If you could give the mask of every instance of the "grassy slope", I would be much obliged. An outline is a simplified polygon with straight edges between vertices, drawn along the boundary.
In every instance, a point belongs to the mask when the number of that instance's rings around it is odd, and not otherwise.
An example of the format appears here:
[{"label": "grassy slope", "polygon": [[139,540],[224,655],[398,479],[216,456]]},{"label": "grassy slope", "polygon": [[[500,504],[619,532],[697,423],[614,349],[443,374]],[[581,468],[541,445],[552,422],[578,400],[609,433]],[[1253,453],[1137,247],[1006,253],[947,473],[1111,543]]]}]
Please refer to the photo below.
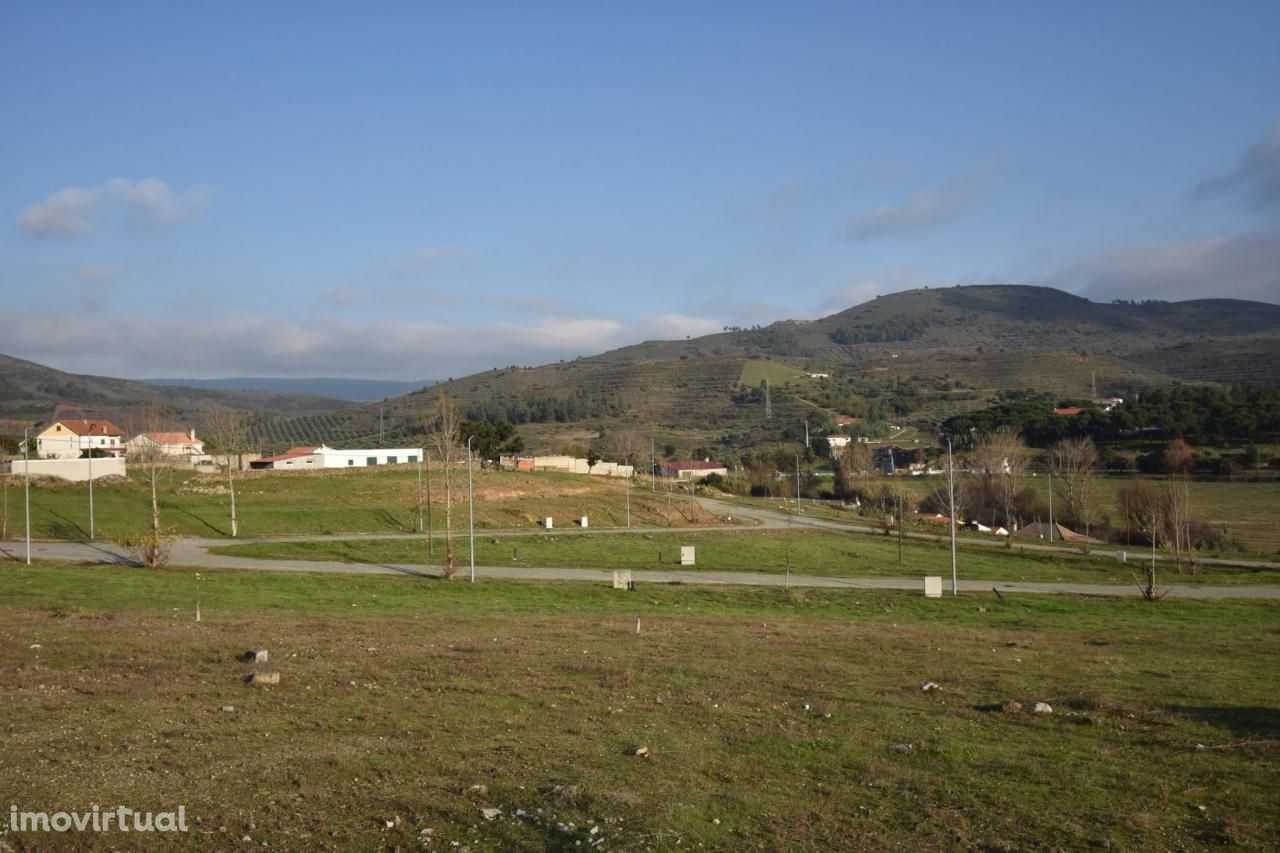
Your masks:
[{"label": "grassy slope", "polygon": [[[260,472],[237,480],[237,507],[242,536],[411,532],[417,528],[417,471],[410,466],[378,471],[334,471],[323,474]],[[477,528],[484,529],[530,527],[548,514],[562,527],[586,513],[592,527],[626,526],[626,491],[625,482],[551,473],[533,474],[479,470],[475,472]],[[1223,525],[1245,548],[1245,555],[1277,556],[1280,548],[1280,483],[1192,482],[1192,514],[1216,526]],[[229,499],[221,477],[174,472],[162,479],[162,523],[185,535],[224,537],[229,529]],[[80,538],[88,535],[87,485],[47,481],[32,487],[33,534],[38,538]],[[94,491],[96,532],[105,539],[141,532],[149,523],[149,490],[136,476],[127,482],[97,484]],[[667,501],[641,484],[630,491],[633,525],[667,527]],[[20,534],[23,521],[21,479],[0,477],[0,484],[7,481],[9,536]],[[1125,479],[1098,480],[1099,516],[1121,517],[1114,498]],[[677,526],[714,521],[677,497],[672,504],[671,524]],[[443,528],[443,476],[438,469],[433,473],[433,525]],[[848,510],[806,506],[806,513],[848,521],[866,521]],[[922,478],[899,480],[919,500],[938,484]],[[465,500],[465,472],[459,472],[457,501]],[[1029,479],[1031,485],[1047,490],[1047,478]],[[777,501],[747,501],[777,507]]]},{"label": "grassy slope", "polygon": [[[410,465],[375,471],[341,469],[322,472],[254,473],[236,480],[237,512],[241,536],[412,532],[417,526],[418,471]],[[481,529],[531,527],[548,515],[564,527],[586,514],[597,528],[626,525],[626,481],[559,473],[522,473],[475,470],[476,526]],[[223,477],[173,471],[163,476],[160,507],[163,524],[179,534],[216,537],[229,535],[229,498]],[[31,489],[33,535],[39,538],[86,538],[88,523],[88,485],[49,481]],[[96,534],[104,539],[143,532],[150,524],[149,486],[136,473],[127,480],[94,485]],[[640,488],[631,488],[631,514],[634,525],[667,525],[666,497]],[[432,524],[437,531],[444,528],[445,476],[436,466],[432,479]],[[22,533],[22,479],[14,477],[8,491],[10,536]],[[671,523],[677,526],[710,521],[701,509],[677,498],[672,503]],[[466,470],[458,469],[453,480],[454,523],[466,517]]]},{"label": "grassy slope", "polygon": [[[1253,369],[1251,353],[1266,353],[1280,343],[1280,306],[1235,300],[1205,300],[1167,305],[1125,306],[1095,303],[1045,287],[977,286],[906,291],[885,296],[814,322],[782,321],[765,328],[719,333],[691,340],[648,342],[586,358],[533,368],[503,367],[443,383],[439,388],[467,403],[511,400],[524,396],[565,398],[575,389],[608,396],[616,409],[569,424],[543,423],[522,428],[533,447],[554,448],[576,430],[604,425],[608,430],[635,428],[690,447],[715,442],[727,433],[744,433],[756,444],[777,440],[780,424],[801,421],[809,412],[781,388],[774,398],[775,418],[766,423],[760,406],[735,407],[728,398],[738,380],[754,386],[768,373],[772,385],[801,370],[833,372],[844,377],[911,381],[913,377],[950,376],[988,395],[998,390],[1035,388],[1065,395],[1087,395],[1095,373],[1103,391],[1132,382],[1165,384],[1175,377],[1205,378],[1208,361],[1214,381],[1274,379]],[[436,393],[434,389],[352,409],[344,414],[344,435],[374,436],[380,408],[400,430],[416,426]],[[830,339],[837,330],[870,330],[905,319],[925,323],[923,332],[912,340],[839,346]],[[915,415],[932,422],[982,403],[958,399],[953,407],[939,406]],[[1181,347],[1179,358],[1163,360],[1152,352],[1172,346]]]},{"label": "grassy slope", "polygon": [[[551,535],[510,539],[479,537],[476,543],[476,560],[479,565],[594,568],[605,569],[677,569],[681,545],[696,546],[697,572],[745,571],[781,574],[789,569],[792,573],[840,577],[918,577],[950,574],[950,549],[944,545],[904,542],[902,563],[898,562],[897,539],[797,529],[793,532],[772,531],[655,533],[628,536],[606,535]],[[1024,553],[1015,548],[1009,552],[1002,549],[965,549],[958,558],[959,570],[963,578],[1011,581],[1134,584],[1134,573],[1141,575],[1142,565],[1117,563],[1110,551],[1093,559]],[[359,563],[429,564],[440,560],[428,558],[420,539],[263,543],[219,547],[214,553],[269,559],[340,561]],[[1161,565],[1160,578],[1162,585],[1280,584],[1280,570],[1206,567],[1194,577]]]},{"label": "grassy slope", "polygon": [[[602,837],[608,849],[689,846],[789,849],[882,848],[1196,848],[1228,843],[1262,850],[1280,845],[1275,739],[1280,733],[1267,666],[1280,650],[1276,607],[1271,604],[1107,601],[1052,598],[1014,602],[853,592],[810,593],[658,587],[628,594],[596,587],[220,573],[13,566],[0,570],[0,660],[6,745],[0,799],[40,809],[87,809],[89,802],[165,810],[185,803],[194,831],[177,843],[190,848],[228,847],[243,836],[272,847],[319,848],[469,844],[475,849],[567,849]],[[279,688],[256,690],[240,685],[235,653],[264,646],[283,676]],[[976,707],[1012,699],[1029,706],[1023,713],[990,713]],[[74,837],[11,837],[11,844],[71,845]],[[189,608],[198,588],[206,620],[193,625]],[[1028,713],[1036,699],[1054,704],[1052,716]],[[477,809],[502,807],[503,818],[486,823]],[[141,836],[114,836],[112,844],[146,846]],[[647,760],[626,753],[639,745],[652,751]]]}]

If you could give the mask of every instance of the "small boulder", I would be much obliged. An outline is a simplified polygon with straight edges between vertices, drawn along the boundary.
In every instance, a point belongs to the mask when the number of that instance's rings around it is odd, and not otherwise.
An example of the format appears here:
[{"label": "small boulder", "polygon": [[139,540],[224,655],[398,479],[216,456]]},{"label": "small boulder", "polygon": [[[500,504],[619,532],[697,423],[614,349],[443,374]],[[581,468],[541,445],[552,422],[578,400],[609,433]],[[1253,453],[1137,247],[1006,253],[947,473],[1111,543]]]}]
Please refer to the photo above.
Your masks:
[{"label": "small boulder", "polygon": [[280,673],[277,671],[273,671],[255,672],[245,676],[246,683],[254,686],[271,685],[277,685],[280,681]]},{"label": "small boulder", "polygon": [[1022,704],[1016,701],[1009,700],[1001,704],[1000,709],[1002,712],[1009,713],[1020,713],[1023,709]]},{"label": "small boulder", "polygon": [[1038,714],[1052,714],[1054,709],[1046,702],[1039,701],[1034,704],[1034,712]]},{"label": "small boulder", "polygon": [[241,654],[240,660],[249,663],[264,663],[268,662],[269,656],[268,650],[264,649],[250,649]]},{"label": "small boulder", "polygon": [[914,745],[907,743],[897,743],[889,745],[891,749],[897,752],[904,753],[908,753],[914,751]]},{"label": "small boulder", "polygon": [[481,808],[480,813],[485,820],[493,821],[502,815],[502,810],[499,808]]},{"label": "small boulder", "polygon": [[635,748],[632,752],[633,755],[639,757],[650,757],[650,752],[648,748],[643,746]]},{"label": "small boulder", "polygon": [[940,689],[940,685],[931,681],[927,681],[920,685],[921,690],[926,692]]}]

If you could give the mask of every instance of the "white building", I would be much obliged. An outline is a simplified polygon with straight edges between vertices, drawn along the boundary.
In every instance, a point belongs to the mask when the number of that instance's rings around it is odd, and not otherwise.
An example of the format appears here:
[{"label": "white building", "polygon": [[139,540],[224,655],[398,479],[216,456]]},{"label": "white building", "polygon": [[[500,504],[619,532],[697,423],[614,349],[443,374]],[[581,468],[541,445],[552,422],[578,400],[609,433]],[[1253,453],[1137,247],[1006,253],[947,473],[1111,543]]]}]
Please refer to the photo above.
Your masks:
[{"label": "white building", "polygon": [[35,436],[34,455],[39,458],[60,459],[78,459],[84,451],[91,449],[114,456],[120,455],[123,451],[123,433],[109,421],[95,420],[66,419],[56,421]]},{"label": "white building", "polygon": [[851,436],[844,434],[832,434],[825,437],[831,449],[836,449],[845,447],[849,445],[851,441]]},{"label": "white building", "polygon": [[251,468],[278,470],[311,470],[325,468],[342,468],[415,463],[423,458],[421,448],[393,448],[340,450],[321,445],[316,447],[295,447],[282,454],[253,460],[249,463]]},{"label": "white building", "polygon": [[126,444],[126,452],[132,456],[155,453],[160,455],[194,461],[205,458],[203,441],[196,438],[194,429],[190,429],[186,432],[154,432],[142,433],[129,440]]}]

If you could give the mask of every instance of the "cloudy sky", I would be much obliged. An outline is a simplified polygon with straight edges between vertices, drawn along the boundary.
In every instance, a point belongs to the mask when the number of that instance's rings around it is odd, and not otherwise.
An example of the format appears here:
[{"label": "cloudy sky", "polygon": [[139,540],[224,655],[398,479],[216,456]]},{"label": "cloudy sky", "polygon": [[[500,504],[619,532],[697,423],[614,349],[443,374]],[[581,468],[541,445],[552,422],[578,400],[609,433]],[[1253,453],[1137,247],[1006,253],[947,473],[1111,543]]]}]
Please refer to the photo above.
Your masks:
[{"label": "cloudy sky", "polygon": [[1099,299],[1225,296],[1280,301],[1280,3],[690,3],[70,4],[13,0],[0,13],[0,278],[4,309],[0,351],[64,369],[132,377],[257,375],[428,378],[588,354],[643,339],[680,337],[790,317],[814,317],[905,287],[998,281],[1049,284]]}]

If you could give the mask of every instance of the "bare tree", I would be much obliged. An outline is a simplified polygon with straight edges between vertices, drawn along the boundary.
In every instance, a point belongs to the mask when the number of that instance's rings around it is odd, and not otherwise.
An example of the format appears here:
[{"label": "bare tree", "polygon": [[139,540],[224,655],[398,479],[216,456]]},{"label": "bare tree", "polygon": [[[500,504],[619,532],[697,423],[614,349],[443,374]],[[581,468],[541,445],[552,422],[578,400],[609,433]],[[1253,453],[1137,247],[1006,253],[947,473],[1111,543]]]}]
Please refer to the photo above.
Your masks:
[{"label": "bare tree", "polygon": [[606,459],[638,467],[643,455],[647,452],[646,443],[640,433],[633,430],[618,430],[609,432],[602,443],[602,454]]},{"label": "bare tree", "polygon": [[1180,571],[1185,567],[1195,571],[1190,538],[1191,514],[1189,483],[1185,475],[1175,475],[1166,480],[1161,491],[1160,498],[1161,523],[1166,541],[1172,545],[1175,563]]},{"label": "bare tree", "polygon": [[1145,583],[1140,585],[1143,596],[1150,601],[1160,598],[1156,577],[1156,552],[1163,511],[1161,504],[1161,497],[1148,481],[1136,481],[1122,488],[1119,497],[1126,516],[1126,523],[1130,524],[1149,537],[1152,550],[1151,559],[1147,567]]},{"label": "bare tree", "polygon": [[[981,485],[984,503],[988,506],[999,509],[1002,514],[1004,524],[1011,534],[1018,527],[1017,510],[1017,498],[1029,459],[1028,449],[1020,434],[1011,428],[1003,427],[978,439],[970,458],[976,475]],[[1012,534],[1006,539],[1006,547],[1012,547]]]},{"label": "bare tree", "polygon": [[208,417],[206,427],[213,442],[224,456],[230,503],[230,533],[233,538],[238,536],[238,522],[235,498],[234,472],[240,465],[247,443],[247,414],[229,409],[217,409]]},{"label": "bare tree", "polygon": [[1077,529],[1083,528],[1087,538],[1091,522],[1091,488],[1097,472],[1099,457],[1096,447],[1089,437],[1062,439],[1050,449],[1048,460],[1050,470],[1054,478],[1054,485],[1062,501],[1066,504],[1067,514]]},{"label": "bare tree", "polygon": [[[859,442],[854,442],[842,448],[833,448],[832,459],[839,495],[844,496],[857,494],[862,491],[859,487],[859,483],[873,472],[874,468],[873,454],[869,445]],[[859,494],[860,498],[866,496]]]},{"label": "bare tree", "polygon": [[161,567],[167,563],[172,538],[162,529],[158,504],[158,484],[162,476],[168,472],[170,461],[162,450],[160,441],[145,436],[163,431],[167,423],[167,416],[158,404],[150,404],[145,411],[143,419],[143,430],[128,453],[128,463],[137,470],[141,470],[150,488],[151,526],[149,533],[132,538],[126,543],[143,565],[150,567]]},{"label": "bare tree", "polygon": [[458,457],[458,448],[457,439],[462,420],[457,403],[451,398],[442,392],[436,399],[431,426],[431,439],[444,467],[446,531],[446,551],[443,574],[446,579],[451,579],[456,574],[456,558],[453,541],[452,520],[452,470]]}]

